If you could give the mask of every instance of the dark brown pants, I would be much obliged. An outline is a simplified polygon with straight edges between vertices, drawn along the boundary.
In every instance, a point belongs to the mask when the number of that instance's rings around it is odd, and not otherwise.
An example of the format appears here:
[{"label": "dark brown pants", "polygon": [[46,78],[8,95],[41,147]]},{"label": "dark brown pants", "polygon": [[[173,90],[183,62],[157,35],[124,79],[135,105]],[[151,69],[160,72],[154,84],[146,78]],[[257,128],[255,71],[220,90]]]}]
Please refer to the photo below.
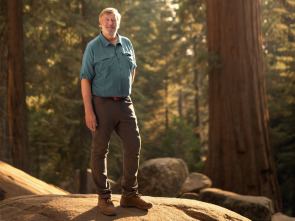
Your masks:
[{"label": "dark brown pants", "polygon": [[111,195],[110,184],[107,179],[107,155],[109,151],[109,146],[110,136],[113,130],[118,134],[122,142],[123,150],[123,176],[121,184],[123,190],[121,194],[125,197],[131,197],[136,195],[138,187],[137,178],[139,163],[139,156],[141,144],[139,132],[137,124],[137,119],[134,111],[133,104],[130,97],[117,101],[106,98],[94,96],[93,99],[93,103],[94,111],[96,115],[98,124],[96,131],[92,132],[92,142],[91,163],[91,167],[94,181],[97,187],[99,196],[101,198],[109,198]]}]

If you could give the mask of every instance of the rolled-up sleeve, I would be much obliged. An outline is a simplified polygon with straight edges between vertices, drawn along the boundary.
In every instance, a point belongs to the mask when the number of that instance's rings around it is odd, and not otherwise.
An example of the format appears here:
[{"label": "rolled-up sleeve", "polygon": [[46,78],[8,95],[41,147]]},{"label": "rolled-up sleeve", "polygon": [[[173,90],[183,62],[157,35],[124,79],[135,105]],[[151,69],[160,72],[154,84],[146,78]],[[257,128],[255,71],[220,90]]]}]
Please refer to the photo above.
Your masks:
[{"label": "rolled-up sleeve", "polygon": [[134,63],[134,69],[132,70],[136,69],[137,66],[136,61],[134,49],[132,43],[130,42],[132,53],[132,55]]},{"label": "rolled-up sleeve", "polygon": [[86,48],[83,56],[81,69],[80,74],[80,79],[83,79],[92,80],[95,74],[94,65],[94,54],[92,48],[90,44],[88,44]]}]

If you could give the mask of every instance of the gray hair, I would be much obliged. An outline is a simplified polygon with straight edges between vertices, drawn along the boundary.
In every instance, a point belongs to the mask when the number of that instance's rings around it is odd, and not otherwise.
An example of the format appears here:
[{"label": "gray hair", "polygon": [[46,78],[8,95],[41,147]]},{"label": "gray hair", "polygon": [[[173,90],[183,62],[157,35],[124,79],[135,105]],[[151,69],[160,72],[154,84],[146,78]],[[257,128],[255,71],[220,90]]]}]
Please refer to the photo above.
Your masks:
[{"label": "gray hair", "polygon": [[121,19],[121,16],[117,9],[113,8],[106,8],[100,13],[99,18],[99,22],[101,22],[101,19],[103,15],[108,14],[114,14],[116,18],[118,26],[119,27]]}]

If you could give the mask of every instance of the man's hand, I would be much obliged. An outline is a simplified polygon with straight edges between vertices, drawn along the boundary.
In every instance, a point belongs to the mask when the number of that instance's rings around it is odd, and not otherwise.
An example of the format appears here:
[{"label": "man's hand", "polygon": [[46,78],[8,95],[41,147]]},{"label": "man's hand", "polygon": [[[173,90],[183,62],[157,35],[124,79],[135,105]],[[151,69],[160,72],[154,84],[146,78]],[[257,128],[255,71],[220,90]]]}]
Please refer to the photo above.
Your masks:
[{"label": "man's hand", "polygon": [[93,111],[88,111],[88,113],[86,113],[85,118],[86,124],[88,128],[92,131],[95,131],[97,126],[97,122],[95,114],[94,115]]}]

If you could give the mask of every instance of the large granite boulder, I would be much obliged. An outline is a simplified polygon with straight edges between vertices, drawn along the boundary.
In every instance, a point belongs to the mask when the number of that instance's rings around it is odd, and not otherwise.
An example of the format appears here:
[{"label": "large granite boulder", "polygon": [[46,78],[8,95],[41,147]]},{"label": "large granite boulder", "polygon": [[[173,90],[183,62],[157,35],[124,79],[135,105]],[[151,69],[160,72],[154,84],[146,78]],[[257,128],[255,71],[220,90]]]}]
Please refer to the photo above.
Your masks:
[{"label": "large granite boulder", "polygon": [[46,183],[36,178],[31,176],[24,172],[4,162],[0,161],[0,200],[22,195],[43,194],[69,194],[68,192],[61,189],[55,186]]},{"label": "large granite boulder", "polygon": [[201,189],[209,188],[212,186],[212,182],[206,175],[199,173],[191,173],[186,179],[184,183],[182,185],[180,190],[180,194],[192,192],[198,193]]},{"label": "large granite boulder", "polygon": [[4,200],[0,204],[0,214],[1,220],[10,221],[18,220],[25,221],[81,221],[100,220],[107,221],[111,220],[126,221],[148,220],[157,221],[168,221],[172,220],[191,221],[197,220],[206,221],[248,221],[250,220],[238,214],[224,208],[214,205],[194,200],[190,200],[173,198],[147,197],[142,197],[147,201],[153,203],[153,208],[148,211],[141,210],[136,208],[123,208],[119,206],[120,195],[113,195],[112,198],[117,212],[117,216],[106,216],[101,213],[97,206],[97,195],[91,194],[85,195],[37,195],[16,197]]},{"label": "large granite boulder", "polygon": [[271,200],[265,197],[259,196],[251,196],[241,195],[234,193],[214,188],[207,188],[200,191],[199,196],[199,200],[201,201],[210,203],[224,207],[235,212],[252,220],[271,220],[271,217],[274,212],[273,205]]},{"label": "large granite boulder", "polygon": [[188,169],[186,163],[182,159],[174,158],[158,158],[152,159],[147,161],[142,164],[139,169],[138,179],[139,187],[139,192],[144,195],[153,196],[160,196],[173,197],[177,196],[182,185],[188,175]]}]

